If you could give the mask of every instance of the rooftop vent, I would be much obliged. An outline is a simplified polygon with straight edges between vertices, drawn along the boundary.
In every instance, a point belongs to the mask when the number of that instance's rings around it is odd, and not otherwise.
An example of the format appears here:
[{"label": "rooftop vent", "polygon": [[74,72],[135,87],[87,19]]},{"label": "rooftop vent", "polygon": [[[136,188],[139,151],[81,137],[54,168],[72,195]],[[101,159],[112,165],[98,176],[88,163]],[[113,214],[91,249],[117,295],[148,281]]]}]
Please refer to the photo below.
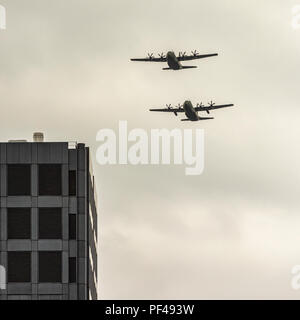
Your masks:
[{"label": "rooftop vent", "polygon": [[33,135],[33,141],[36,142],[44,142],[44,134],[40,132],[35,132]]}]

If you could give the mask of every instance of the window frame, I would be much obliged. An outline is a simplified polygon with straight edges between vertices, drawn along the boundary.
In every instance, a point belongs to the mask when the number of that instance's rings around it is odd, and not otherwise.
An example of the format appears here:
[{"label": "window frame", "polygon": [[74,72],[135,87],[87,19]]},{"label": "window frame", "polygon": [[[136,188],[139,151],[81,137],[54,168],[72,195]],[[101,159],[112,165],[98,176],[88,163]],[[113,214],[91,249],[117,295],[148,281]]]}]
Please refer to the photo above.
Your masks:
[{"label": "window frame", "polygon": [[[38,254],[38,283],[62,283],[62,270],[63,266],[62,257],[62,251],[39,251]],[[54,280],[50,278],[46,279],[48,277],[44,274],[41,275],[41,268],[45,266],[49,268],[48,271],[49,273],[49,270],[53,271],[53,266],[51,266],[50,261],[54,261],[53,260],[54,257],[49,257],[56,254],[60,259],[59,260],[59,266],[60,270],[59,274],[59,278]],[[48,257],[43,256],[46,260],[42,262],[46,264],[42,266],[41,265],[41,261],[42,255],[47,255],[48,253]],[[45,277],[42,280],[41,277]]]},{"label": "window frame", "polygon": [[[60,164],[54,163],[56,164],[50,163],[52,164],[38,164],[38,177],[37,181],[38,195],[41,196],[62,196],[63,194],[62,188],[63,190],[62,181],[62,164]],[[55,191],[47,192],[46,189],[51,189],[49,185],[47,186],[48,185],[41,186],[42,182],[40,179],[42,179],[41,176],[41,171],[44,167],[44,170],[46,167],[59,168],[60,178],[59,177],[60,181],[59,185],[57,185],[58,189],[52,188],[56,190]],[[40,190],[43,189],[44,187],[44,190]],[[53,173],[52,176],[53,178]]]},{"label": "window frame", "polygon": [[[30,251],[8,251],[7,254],[7,282],[10,283],[31,283],[32,281],[32,252]],[[12,276],[11,271],[11,266],[16,266],[20,268],[20,261],[15,261],[12,263],[11,259],[12,255],[20,255],[23,254],[29,257],[29,261],[30,262],[26,261],[26,267],[30,267],[29,268],[26,272],[29,276],[25,281],[24,279],[12,280],[10,277]],[[24,276],[24,268],[22,268],[22,272],[17,272],[18,275],[20,275]]]},{"label": "window frame", "polygon": [[[7,174],[6,175],[6,184],[7,196],[31,196],[32,182],[32,168],[31,164],[7,164],[6,169]],[[28,180],[27,192],[23,193],[19,192],[11,192],[11,186],[10,171],[14,166],[15,170],[17,167],[23,167],[29,169],[29,172],[27,172],[29,181]],[[22,179],[23,181],[25,180],[23,179]]]},{"label": "window frame", "polygon": [[[38,239],[41,240],[62,240],[63,236],[63,219],[62,208],[58,207],[51,207],[43,208],[45,207],[41,208],[38,208]],[[57,236],[51,236],[53,237],[45,236],[41,236],[41,221],[41,217],[43,214],[47,214],[51,215],[58,214],[60,218],[59,233],[58,231],[59,235]],[[54,213],[50,213],[51,209],[52,210],[56,211]],[[45,231],[46,230],[42,230],[44,233]],[[48,212],[45,211],[50,211]]]},{"label": "window frame", "polygon": [[[7,224],[6,222],[7,228],[7,239],[10,240],[30,240],[32,237],[32,219],[31,208],[22,208],[18,207],[20,208],[7,208]],[[10,221],[10,220],[12,216],[13,215],[17,216],[22,214],[25,214],[29,216],[29,230],[28,230],[25,232],[29,234],[28,235],[24,237],[20,236],[14,236],[10,235],[11,229],[12,231],[12,226],[9,224],[13,221]],[[17,224],[17,225],[22,226],[24,225],[24,221],[20,221],[22,222]],[[14,210],[17,211],[15,212],[11,212]],[[18,210],[19,212],[20,213],[16,213]]]}]

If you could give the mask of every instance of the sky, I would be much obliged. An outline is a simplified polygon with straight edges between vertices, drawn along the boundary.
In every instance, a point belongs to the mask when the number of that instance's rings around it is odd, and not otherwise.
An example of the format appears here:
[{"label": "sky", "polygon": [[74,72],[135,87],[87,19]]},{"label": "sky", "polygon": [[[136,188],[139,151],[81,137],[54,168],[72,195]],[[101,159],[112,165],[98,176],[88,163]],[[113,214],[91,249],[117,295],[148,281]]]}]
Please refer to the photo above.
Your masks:
[{"label": "sky", "polygon": [[[74,141],[86,143],[91,149],[99,200],[99,287],[101,299],[300,299],[300,292],[291,287],[293,265],[300,265],[299,167],[300,161],[299,91],[300,75],[300,30],[292,27],[292,8],[300,3],[294,1],[222,0],[153,0],[149,1],[125,0],[50,0],[0,0],[7,12],[7,29],[0,31],[0,93],[1,101],[0,140],[25,139],[31,141],[33,131],[44,131],[46,141]],[[127,120],[129,129],[140,128],[149,131],[156,128],[205,129],[205,167],[202,176],[185,176],[183,165],[126,165],[102,166],[96,162],[96,151],[101,144],[95,140],[98,130],[109,128],[118,132],[119,120]],[[149,113],[148,108],[181,103],[186,99],[196,102],[234,103],[235,107],[213,112],[214,121],[182,122],[172,114]],[[189,51],[196,49],[201,53],[219,53],[218,57],[196,61],[197,69],[178,71],[162,71],[163,64],[130,62],[131,57],[144,57],[148,52]]]}]

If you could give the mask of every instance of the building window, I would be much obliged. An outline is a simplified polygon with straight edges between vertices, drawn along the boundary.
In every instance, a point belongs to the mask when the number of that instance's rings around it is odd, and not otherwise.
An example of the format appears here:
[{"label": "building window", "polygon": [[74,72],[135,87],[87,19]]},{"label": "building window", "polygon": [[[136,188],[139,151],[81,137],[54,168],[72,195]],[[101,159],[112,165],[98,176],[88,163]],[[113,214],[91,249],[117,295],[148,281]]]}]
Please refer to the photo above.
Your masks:
[{"label": "building window", "polygon": [[53,164],[47,165],[49,164],[41,164],[43,165],[39,165],[39,195],[44,196],[55,196],[62,195],[62,176],[61,165]]},{"label": "building window", "polygon": [[50,252],[46,251],[42,251],[40,252],[39,253],[39,282],[42,283],[55,283],[62,282],[62,256],[61,252],[50,251]]},{"label": "building window", "polygon": [[39,211],[39,239],[62,239],[62,215],[61,208],[40,208]]},{"label": "building window", "polygon": [[7,231],[8,239],[31,239],[31,209],[29,208],[8,208],[7,211]]},{"label": "building window", "polygon": [[23,196],[30,195],[31,193],[31,166],[29,165],[17,164],[19,165],[8,165],[7,168],[7,192],[8,196]]},{"label": "building window", "polygon": [[76,265],[76,259],[75,257],[71,257],[70,259],[69,257],[69,283],[75,283],[77,279],[76,273],[77,275],[76,268],[77,270]]},{"label": "building window", "polygon": [[31,282],[31,253],[29,252],[8,252],[8,282]]},{"label": "building window", "polygon": [[74,214],[69,214],[69,239],[71,240],[75,240],[76,238],[76,228],[77,230],[76,215]]},{"label": "building window", "polygon": [[72,196],[76,196],[77,185],[76,172],[75,170],[71,170],[70,172],[69,170],[69,195]]}]

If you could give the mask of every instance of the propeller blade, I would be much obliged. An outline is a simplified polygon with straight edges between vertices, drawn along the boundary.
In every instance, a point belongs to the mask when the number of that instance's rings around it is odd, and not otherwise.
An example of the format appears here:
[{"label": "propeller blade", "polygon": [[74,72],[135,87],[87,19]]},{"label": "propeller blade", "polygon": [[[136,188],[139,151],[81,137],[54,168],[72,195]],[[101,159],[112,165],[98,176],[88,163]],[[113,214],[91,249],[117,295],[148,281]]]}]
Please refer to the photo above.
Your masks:
[{"label": "propeller blade", "polygon": [[151,53],[148,53],[148,56],[150,60],[152,59],[154,54],[153,53],[149,54]]}]

